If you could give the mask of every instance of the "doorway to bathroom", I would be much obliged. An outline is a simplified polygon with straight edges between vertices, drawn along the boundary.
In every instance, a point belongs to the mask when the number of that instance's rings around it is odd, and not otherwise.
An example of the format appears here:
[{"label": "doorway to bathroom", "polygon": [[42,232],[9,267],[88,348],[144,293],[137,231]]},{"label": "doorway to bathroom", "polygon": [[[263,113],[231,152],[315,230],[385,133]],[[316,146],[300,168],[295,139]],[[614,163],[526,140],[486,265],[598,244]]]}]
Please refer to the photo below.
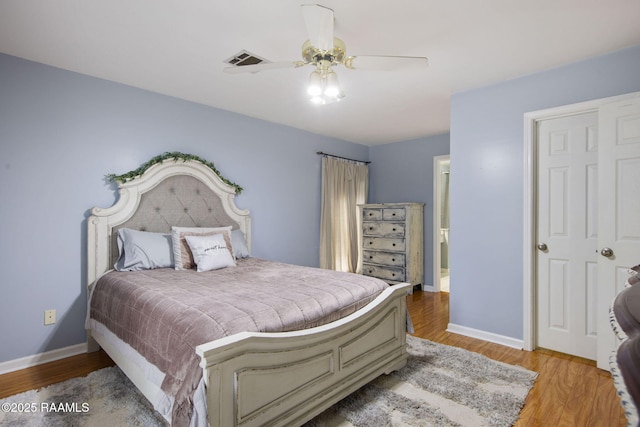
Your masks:
[{"label": "doorway to bathroom", "polygon": [[450,170],[450,155],[434,157],[434,190],[433,235],[434,239],[433,246],[434,259],[433,272],[433,291],[438,292],[450,292],[450,283],[449,279],[450,275],[449,260],[449,234],[450,230],[449,217],[449,192]]}]

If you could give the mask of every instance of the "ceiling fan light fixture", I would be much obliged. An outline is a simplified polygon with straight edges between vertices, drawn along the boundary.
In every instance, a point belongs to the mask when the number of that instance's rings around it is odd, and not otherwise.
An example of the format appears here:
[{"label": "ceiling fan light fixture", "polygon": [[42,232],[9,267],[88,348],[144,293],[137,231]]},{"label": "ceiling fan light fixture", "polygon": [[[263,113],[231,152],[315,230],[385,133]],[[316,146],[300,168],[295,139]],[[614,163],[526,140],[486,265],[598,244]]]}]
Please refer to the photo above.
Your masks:
[{"label": "ceiling fan light fixture", "polygon": [[310,97],[311,103],[322,105],[330,104],[338,101],[345,96],[339,85],[337,74],[330,69],[332,68],[324,68],[319,70],[317,69],[312,72],[309,78],[309,84],[307,88],[307,93]]},{"label": "ceiling fan light fixture", "polygon": [[325,96],[330,97],[338,97],[341,91],[336,73],[331,71],[326,74],[326,83],[324,91]]},{"label": "ceiling fan light fixture", "polygon": [[312,98],[320,96],[323,92],[323,78],[320,72],[319,73],[317,70],[312,72],[309,78],[309,84],[307,90],[307,92]]},{"label": "ceiling fan light fixture", "polygon": [[343,92],[341,92],[336,96],[328,96],[324,94],[322,94],[318,96],[311,97],[310,99],[313,104],[320,105],[325,105],[334,103],[340,101],[345,96]]}]

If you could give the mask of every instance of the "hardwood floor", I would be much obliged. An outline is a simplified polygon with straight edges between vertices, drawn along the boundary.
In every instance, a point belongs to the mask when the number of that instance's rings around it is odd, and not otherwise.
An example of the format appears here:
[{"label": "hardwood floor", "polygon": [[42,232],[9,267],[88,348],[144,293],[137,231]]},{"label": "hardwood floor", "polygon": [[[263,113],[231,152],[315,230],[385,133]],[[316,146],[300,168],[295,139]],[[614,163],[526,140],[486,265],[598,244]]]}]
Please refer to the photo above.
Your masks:
[{"label": "hardwood floor", "polygon": [[0,398],[2,398],[33,389],[37,389],[72,378],[86,376],[91,372],[106,367],[115,365],[114,363],[103,350],[93,353],[86,353],[29,368],[0,375]]},{"label": "hardwood floor", "polygon": [[[417,336],[441,343],[455,346],[483,354],[493,359],[515,365],[519,365],[539,373],[535,386],[529,394],[516,426],[578,426],[619,427],[627,425],[609,373],[596,368],[595,362],[547,350],[528,352],[446,332],[449,316],[449,293],[431,293],[418,291],[408,298],[408,303]],[[0,398],[87,374],[92,371],[114,364],[105,353],[101,352],[80,355],[11,373],[0,375]]]},{"label": "hardwood floor", "polygon": [[617,427],[626,426],[626,420],[609,373],[597,368],[595,362],[581,358],[547,350],[538,350],[530,352],[446,332],[449,316],[449,293],[414,292],[408,299],[408,306],[411,313],[416,335],[440,343],[459,347],[482,354],[493,359],[514,365],[519,365],[539,373],[538,378],[526,401],[515,427],[536,426],[580,426]]}]

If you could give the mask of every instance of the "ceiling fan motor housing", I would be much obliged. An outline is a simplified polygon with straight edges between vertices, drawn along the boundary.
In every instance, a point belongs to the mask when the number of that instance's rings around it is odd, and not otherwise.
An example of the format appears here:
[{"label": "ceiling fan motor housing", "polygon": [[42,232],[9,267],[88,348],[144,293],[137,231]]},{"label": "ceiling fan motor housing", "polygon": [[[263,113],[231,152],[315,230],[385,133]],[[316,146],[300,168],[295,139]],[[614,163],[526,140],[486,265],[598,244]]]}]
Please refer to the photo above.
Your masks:
[{"label": "ceiling fan motor housing", "polygon": [[302,46],[302,58],[308,63],[317,64],[315,65],[325,64],[329,61],[329,66],[343,63],[346,52],[346,47],[343,41],[335,37],[332,49],[328,50],[321,50],[312,45],[308,39]]}]

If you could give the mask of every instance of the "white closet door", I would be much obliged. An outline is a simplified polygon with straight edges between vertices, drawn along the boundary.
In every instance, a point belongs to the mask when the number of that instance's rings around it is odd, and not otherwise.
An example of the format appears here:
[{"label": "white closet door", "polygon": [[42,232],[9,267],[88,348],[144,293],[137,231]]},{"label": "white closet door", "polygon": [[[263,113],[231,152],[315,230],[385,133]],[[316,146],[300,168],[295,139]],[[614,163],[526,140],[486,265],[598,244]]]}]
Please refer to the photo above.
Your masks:
[{"label": "white closet door", "polygon": [[538,196],[537,235],[536,338],[537,346],[592,359],[596,359],[597,333],[597,299],[598,193],[598,112],[593,112],[540,121],[538,131]]},{"label": "white closet door", "polygon": [[640,264],[640,97],[609,104],[600,108],[599,115],[600,141],[599,159],[598,266],[598,311],[601,316],[598,323],[599,338],[597,356],[598,367],[607,369],[609,357],[615,346],[615,340],[610,327],[607,314],[612,300],[616,294],[624,285],[629,267]]}]

